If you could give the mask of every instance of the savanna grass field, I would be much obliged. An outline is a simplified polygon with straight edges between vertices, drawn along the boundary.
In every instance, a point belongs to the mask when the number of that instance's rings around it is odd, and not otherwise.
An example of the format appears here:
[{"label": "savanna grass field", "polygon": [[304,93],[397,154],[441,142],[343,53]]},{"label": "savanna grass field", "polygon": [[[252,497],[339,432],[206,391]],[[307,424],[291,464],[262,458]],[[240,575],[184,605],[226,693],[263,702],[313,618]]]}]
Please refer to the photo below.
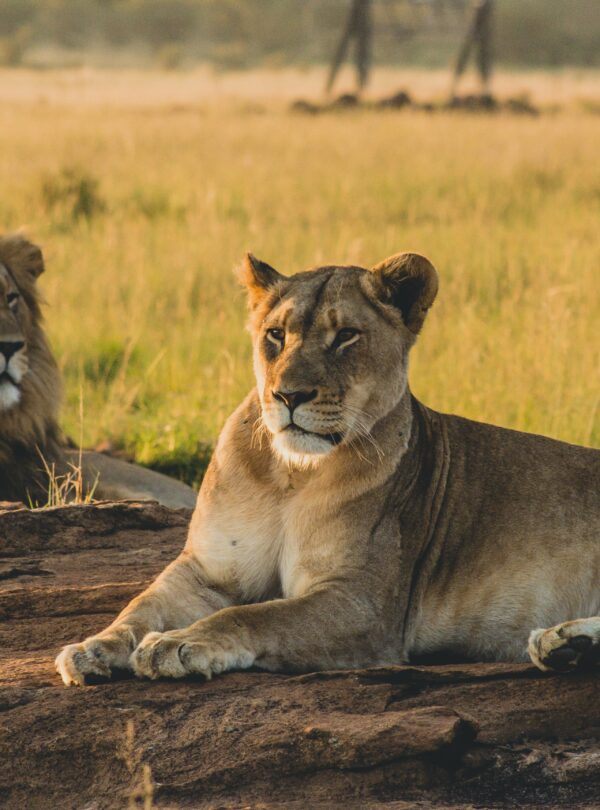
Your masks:
[{"label": "savanna grass field", "polygon": [[[286,72],[216,76],[201,72],[4,71],[0,74],[0,208],[3,231],[23,228],[44,249],[48,272],[39,280],[47,303],[46,324],[66,382],[62,422],[67,433],[86,448],[106,444],[140,462],[197,483],[222,423],[253,384],[250,341],[245,329],[245,299],[231,272],[248,249],[286,274],[320,263],[350,263],[370,266],[396,251],[411,250],[427,254],[441,274],[440,293],[412,356],[411,387],[417,397],[436,409],[586,445],[600,446],[600,114],[600,80],[594,73],[499,76],[496,90],[526,89],[541,106],[540,116],[443,112],[352,110],[314,116],[289,112],[289,100],[318,90],[323,74]],[[388,70],[379,77],[373,92],[404,87],[430,97],[441,90],[439,75]]]}]

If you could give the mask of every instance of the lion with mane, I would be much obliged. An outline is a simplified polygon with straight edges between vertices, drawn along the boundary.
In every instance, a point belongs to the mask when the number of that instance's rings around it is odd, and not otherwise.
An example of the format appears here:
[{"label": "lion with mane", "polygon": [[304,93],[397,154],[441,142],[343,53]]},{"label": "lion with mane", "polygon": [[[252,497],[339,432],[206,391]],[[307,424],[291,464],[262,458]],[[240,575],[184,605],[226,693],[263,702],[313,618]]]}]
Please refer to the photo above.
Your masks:
[{"label": "lion with mane", "polygon": [[49,464],[65,465],[64,442],[58,424],[58,414],[61,397],[61,376],[43,330],[43,321],[36,281],[45,268],[41,250],[19,235],[0,237],[0,500],[20,500],[42,497],[48,485],[41,470],[42,458]]},{"label": "lion with mane", "polygon": [[19,234],[0,236],[0,500],[25,502],[34,504],[47,502],[50,470],[61,476],[69,471],[71,465],[80,463],[84,487],[100,497],[113,498],[154,499],[168,506],[193,508],[196,496],[191,488],[164,475],[101,454],[87,451],[82,454],[69,448],[58,422],[62,386],[60,373],[44,331],[41,307],[42,300],[36,282],[45,269],[42,250]]}]

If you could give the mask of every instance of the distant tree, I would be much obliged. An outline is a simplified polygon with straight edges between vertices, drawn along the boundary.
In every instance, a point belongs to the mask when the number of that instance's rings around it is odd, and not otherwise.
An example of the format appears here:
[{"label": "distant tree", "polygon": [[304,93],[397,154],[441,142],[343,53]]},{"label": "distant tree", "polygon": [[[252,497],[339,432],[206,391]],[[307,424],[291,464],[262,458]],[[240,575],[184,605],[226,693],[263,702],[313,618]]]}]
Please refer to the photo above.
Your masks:
[{"label": "distant tree", "polygon": [[472,51],[476,49],[476,62],[484,93],[489,94],[491,77],[493,68],[493,35],[495,0],[475,0],[472,18],[465,39],[459,52],[454,71],[452,90],[452,96],[456,94],[457,85],[467,65]]},{"label": "distant tree", "polygon": [[331,92],[338,72],[346,56],[351,41],[355,39],[355,61],[358,78],[358,84],[360,91],[364,88],[368,80],[372,51],[372,17],[371,0],[352,0],[352,3],[346,25],[333,59],[326,87],[327,94]]}]

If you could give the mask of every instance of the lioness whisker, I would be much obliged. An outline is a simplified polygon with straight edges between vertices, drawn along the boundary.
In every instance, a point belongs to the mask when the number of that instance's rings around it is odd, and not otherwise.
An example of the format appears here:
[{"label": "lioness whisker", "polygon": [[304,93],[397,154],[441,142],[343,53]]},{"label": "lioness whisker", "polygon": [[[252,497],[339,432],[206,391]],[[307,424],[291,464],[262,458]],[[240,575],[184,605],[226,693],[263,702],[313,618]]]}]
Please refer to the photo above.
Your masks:
[{"label": "lioness whisker", "polygon": [[373,437],[370,430],[366,426],[359,418],[359,414],[365,414],[367,413],[351,406],[344,405],[341,407],[353,417],[353,427],[356,429],[360,436],[370,442],[375,450],[380,460],[384,458],[385,454],[379,445]]},{"label": "lioness whisker", "polygon": [[262,439],[264,435],[268,433],[268,429],[264,423],[262,413],[255,421],[252,426],[250,446],[253,448],[256,447],[260,450],[262,447]]}]

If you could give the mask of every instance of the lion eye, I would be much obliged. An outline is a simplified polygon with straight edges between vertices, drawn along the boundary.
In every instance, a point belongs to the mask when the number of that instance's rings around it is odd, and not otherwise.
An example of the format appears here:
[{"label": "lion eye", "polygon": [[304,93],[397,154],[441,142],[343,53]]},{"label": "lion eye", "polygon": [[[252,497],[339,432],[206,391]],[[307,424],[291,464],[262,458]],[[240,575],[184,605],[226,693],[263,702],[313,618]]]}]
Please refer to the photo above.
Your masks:
[{"label": "lion eye", "polygon": [[283,345],[285,337],[285,333],[283,329],[275,328],[267,329],[266,334],[267,339],[274,344],[279,347]]},{"label": "lion eye", "polygon": [[13,292],[12,292],[7,295],[6,299],[9,306],[10,307],[14,307],[16,304],[19,298],[19,293]]},{"label": "lion eye", "polygon": [[339,348],[348,346],[355,342],[359,339],[361,334],[360,330],[352,328],[344,328],[339,330],[333,343],[333,348]]}]

